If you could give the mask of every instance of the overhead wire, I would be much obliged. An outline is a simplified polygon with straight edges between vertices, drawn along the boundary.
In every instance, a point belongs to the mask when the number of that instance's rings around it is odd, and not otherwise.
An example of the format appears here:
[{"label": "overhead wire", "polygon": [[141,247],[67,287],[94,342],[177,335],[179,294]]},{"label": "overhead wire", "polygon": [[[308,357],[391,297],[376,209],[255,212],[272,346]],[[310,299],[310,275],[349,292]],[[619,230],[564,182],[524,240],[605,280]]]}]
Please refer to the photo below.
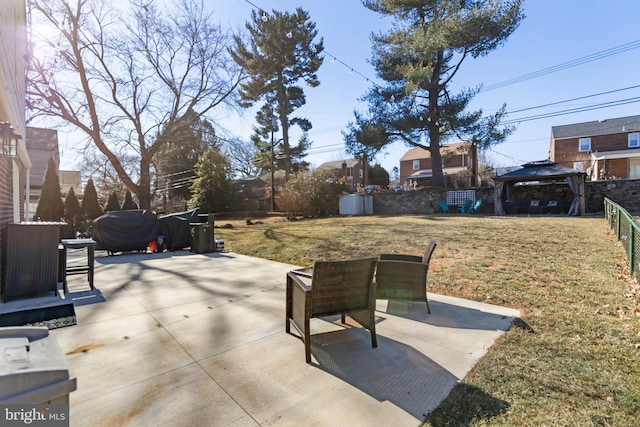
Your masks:
[{"label": "overhead wire", "polygon": [[[640,39],[623,44],[549,67],[519,76],[500,82],[482,87],[480,93],[498,89],[584,64],[629,51],[640,47]],[[520,118],[516,118],[503,121],[502,124],[508,125],[565,115],[640,102],[640,97],[633,97],[620,100],[610,101],[548,113],[544,113]],[[570,99],[536,106],[523,108],[507,112],[508,115],[526,111],[553,106],[627,90],[638,88],[640,85],[632,86]],[[366,82],[379,88],[382,87],[357,69],[325,49],[324,53],[331,58],[331,63],[338,63],[348,69],[349,74],[355,74],[363,78]],[[323,147],[317,147],[312,154],[318,154],[336,151],[343,151],[342,148],[330,149],[328,145]],[[265,11],[250,0],[243,0],[254,8],[264,12]],[[507,157],[505,154],[497,153]],[[332,144],[337,146],[342,144]]]},{"label": "overhead wire", "polygon": [[575,101],[594,97],[609,94],[628,90],[638,88],[640,88],[640,85],[626,87],[598,93],[579,97],[573,98],[566,100],[560,101],[544,104],[537,106],[518,109],[507,112],[507,114],[512,114],[525,111],[547,107]]},{"label": "overhead wire", "polygon": [[501,124],[507,125],[554,117],[599,109],[608,108],[623,105],[640,102],[640,97],[635,97],[619,100],[609,101],[596,104],[553,112],[540,114],[521,118],[516,118],[503,121]]},{"label": "overhead wire", "polygon": [[640,40],[636,40],[615,47],[598,52],[579,58],[523,75],[516,77],[497,83],[485,86],[479,92],[485,92],[502,88],[511,85],[563,70],[604,58],[632,50],[640,47]]}]

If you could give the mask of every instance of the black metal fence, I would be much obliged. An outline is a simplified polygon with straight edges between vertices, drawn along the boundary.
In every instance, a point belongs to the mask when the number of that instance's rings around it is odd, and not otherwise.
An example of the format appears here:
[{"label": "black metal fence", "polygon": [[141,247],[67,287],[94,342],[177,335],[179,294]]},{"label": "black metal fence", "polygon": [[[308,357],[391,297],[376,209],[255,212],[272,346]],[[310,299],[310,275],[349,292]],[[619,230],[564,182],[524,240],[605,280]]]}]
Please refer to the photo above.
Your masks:
[{"label": "black metal fence", "polygon": [[620,205],[605,197],[604,200],[605,215],[609,223],[612,230],[615,230],[617,238],[623,245],[629,261],[629,272],[630,276],[635,275],[640,267],[640,225],[632,215]]}]

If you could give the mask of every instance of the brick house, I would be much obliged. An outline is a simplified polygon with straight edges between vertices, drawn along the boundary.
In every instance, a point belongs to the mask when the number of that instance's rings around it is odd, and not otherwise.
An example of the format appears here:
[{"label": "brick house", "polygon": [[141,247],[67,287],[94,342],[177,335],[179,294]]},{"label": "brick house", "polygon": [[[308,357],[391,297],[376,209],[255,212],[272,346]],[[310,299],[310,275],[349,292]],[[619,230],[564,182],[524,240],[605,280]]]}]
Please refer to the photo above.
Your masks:
[{"label": "brick house", "polygon": [[337,180],[344,180],[350,191],[356,191],[359,186],[365,185],[365,172],[362,161],[357,159],[348,159],[344,160],[326,162],[317,167],[320,169],[328,169],[333,171],[334,175]]},{"label": "brick house", "polygon": [[[464,142],[453,143],[453,144],[444,145],[440,148],[443,162],[442,167],[447,185],[451,185],[455,177],[465,180],[468,188],[472,183],[472,172],[477,161],[470,143]],[[400,185],[412,187],[430,187],[432,184],[432,172],[431,155],[430,151],[420,148],[415,148],[407,151],[400,159]]]},{"label": "brick house", "polygon": [[620,118],[609,119],[552,127],[550,147],[550,160],[561,166],[586,172],[589,179],[594,180],[600,180],[617,178],[632,179],[640,179],[640,115]]},{"label": "brick house", "polygon": [[270,183],[271,179],[269,174],[267,182],[259,177],[250,177],[240,178],[231,182],[236,196],[236,201],[237,205],[233,206],[235,210],[245,210],[249,211],[266,210],[268,209],[267,203],[271,193]]}]

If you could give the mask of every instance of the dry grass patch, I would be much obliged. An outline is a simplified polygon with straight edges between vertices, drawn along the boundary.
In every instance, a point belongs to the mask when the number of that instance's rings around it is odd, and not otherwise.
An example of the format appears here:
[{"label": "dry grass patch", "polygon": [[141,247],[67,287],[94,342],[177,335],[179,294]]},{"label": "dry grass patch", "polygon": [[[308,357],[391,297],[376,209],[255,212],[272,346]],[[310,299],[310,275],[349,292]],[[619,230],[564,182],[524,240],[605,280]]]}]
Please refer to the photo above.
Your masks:
[{"label": "dry grass patch", "polygon": [[574,425],[619,426],[640,425],[640,322],[635,283],[628,280],[625,253],[603,218],[529,217],[489,217],[464,215],[434,216],[340,217],[286,222],[279,218],[271,218],[250,226],[240,221],[229,221],[235,228],[215,230],[225,238],[226,247],[231,251],[298,265],[309,265],[316,259],[335,259],[364,257],[386,252],[421,254],[430,238],[438,241],[430,269],[428,291],[516,308],[522,311],[522,317],[489,352],[444,402],[425,420],[427,426],[496,425]]}]

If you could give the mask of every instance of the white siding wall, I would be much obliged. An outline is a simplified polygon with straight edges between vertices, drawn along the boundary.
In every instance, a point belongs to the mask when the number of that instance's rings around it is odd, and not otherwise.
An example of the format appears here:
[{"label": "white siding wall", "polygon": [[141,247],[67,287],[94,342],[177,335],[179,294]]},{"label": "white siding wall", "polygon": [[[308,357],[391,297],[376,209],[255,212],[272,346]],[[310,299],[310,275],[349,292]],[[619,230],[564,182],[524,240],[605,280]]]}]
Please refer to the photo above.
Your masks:
[{"label": "white siding wall", "polygon": [[[13,222],[18,222],[20,218],[20,167],[31,168],[31,163],[26,149],[25,138],[26,133],[25,120],[25,73],[28,48],[25,0],[0,0],[0,121],[9,122],[22,137],[18,147],[19,162],[15,160],[10,161],[13,184],[9,190],[12,200]],[[26,188],[28,188],[28,174],[27,176]],[[7,183],[0,183],[0,185],[7,185]]]},{"label": "white siding wall", "polygon": [[26,65],[25,56],[28,52],[25,4],[24,0],[1,0],[0,5],[0,57],[3,61],[0,61],[0,119],[10,122],[21,135],[25,136],[25,69]]}]

